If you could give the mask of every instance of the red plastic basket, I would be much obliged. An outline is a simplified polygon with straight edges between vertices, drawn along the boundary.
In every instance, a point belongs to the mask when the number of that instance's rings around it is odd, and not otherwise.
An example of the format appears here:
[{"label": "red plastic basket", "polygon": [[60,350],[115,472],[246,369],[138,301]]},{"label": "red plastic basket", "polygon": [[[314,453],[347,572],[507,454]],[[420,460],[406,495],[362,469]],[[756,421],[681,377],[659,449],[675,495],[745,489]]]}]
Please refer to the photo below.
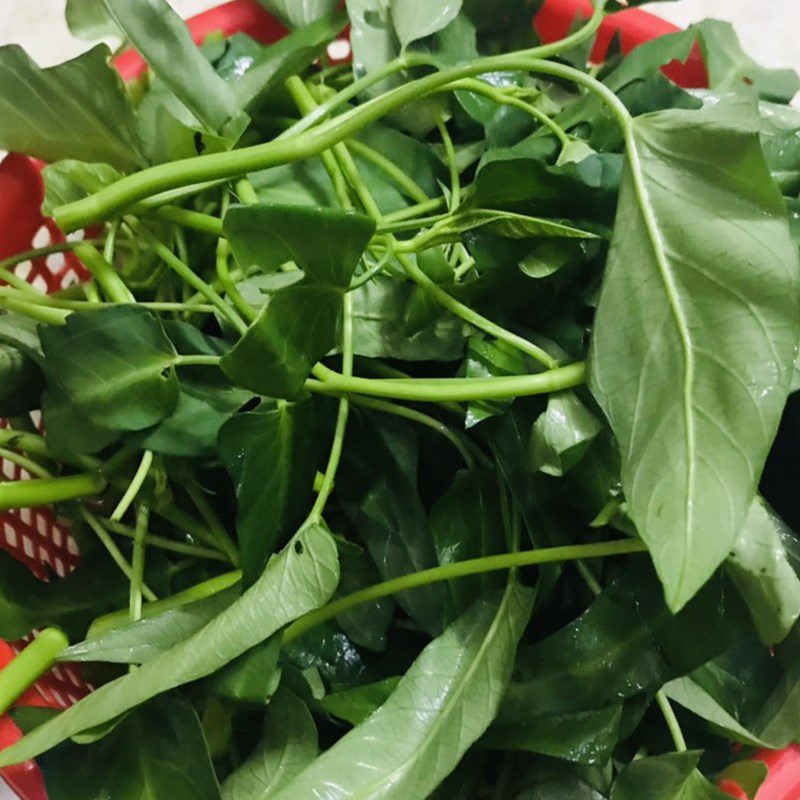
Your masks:
[{"label": "red plastic basket", "polygon": [[[42,163],[19,154],[10,154],[0,164],[0,259],[36,247],[65,240],[53,221],[40,214],[43,197]],[[0,513],[0,546],[28,566],[38,577],[63,576],[75,568],[80,554],[66,527],[48,507]],[[187,24],[196,42],[200,42],[211,32],[221,32],[225,37],[241,31],[266,44],[284,37],[287,30],[254,0],[234,0],[189,19]],[[675,26],[641,10],[631,9],[609,16],[601,26],[591,58],[601,63],[613,39],[617,36],[624,53],[644,42],[678,30]],[[758,800],[800,800],[800,746],[794,746],[780,753],[764,752],[755,756],[769,767],[769,777],[759,793]],[[17,704],[64,708],[91,690],[81,679],[78,671],[67,665],[55,668],[22,697]],[[86,278],[86,271],[72,253],[53,255],[20,265],[18,274],[44,290],[54,291]],[[554,41],[566,35],[578,17],[589,18],[592,10],[591,0],[546,0],[533,25],[543,42]],[[43,779],[35,761],[2,770],[1,775],[22,800],[47,800]],[[665,70],[673,80],[689,88],[706,86],[706,69],[697,49],[685,64],[673,63]],[[131,51],[119,55],[114,62],[124,80],[133,80],[147,68],[138,53]],[[0,718],[0,749],[20,739],[21,733],[7,715]],[[0,668],[4,667],[27,642],[8,644],[0,640]],[[2,460],[0,468],[5,479],[25,479],[30,476],[16,466]],[[739,787],[729,782],[722,787],[735,797],[747,798]]]}]

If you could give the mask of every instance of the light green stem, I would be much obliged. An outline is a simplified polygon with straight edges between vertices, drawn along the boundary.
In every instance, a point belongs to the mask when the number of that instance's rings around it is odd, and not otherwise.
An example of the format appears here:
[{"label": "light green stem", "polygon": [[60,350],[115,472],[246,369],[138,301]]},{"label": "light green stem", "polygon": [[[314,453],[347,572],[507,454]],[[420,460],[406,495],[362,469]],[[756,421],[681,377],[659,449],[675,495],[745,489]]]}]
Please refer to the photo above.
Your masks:
[{"label": "light green stem", "polygon": [[144,484],[152,465],[154,456],[153,452],[149,450],[145,450],[132,480],[110,517],[111,521],[120,521],[130,507]]},{"label": "light green stem", "polygon": [[36,297],[32,300],[24,299],[20,296],[0,291],[0,307],[27,317],[48,325],[63,325],[70,312],[66,310],[54,308],[40,303]]},{"label": "light green stem", "polygon": [[31,474],[41,478],[49,478],[53,476],[49,471],[30,458],[6,448],[0,447],[0,460],[5,460],[17,465]]},{"label": "light green stem", "polygon": [[377,167],[398,186],[408,198],[419,204],[427,203],[430,199],[422,188],[405,172],[392,161],[372,148],[355,139],[351,139],[347,144],[352,151]]},{"label": "light green stem", "polygon": [[131,621],[135,622],[141,618],[142,610],[142,588],[144,581],[145,555],[150,512],[148,503],[140,503],[137,508],[135,533],[132,562],[132,577],[130,585],[129,612]]},{"label": "light green stem", "polygon": [[[236,570],[215,577],[163,599],[144,604],[142,608],[142,618],[150,618],[215,595],[237,584],[241,579],[241,570]],[[128,609],[108,614],[98,618],[92,623],[87,633],[87,639],[94,639],[112,630],[125,626],[129,622]]]},{"label": "light green stem", "polygon": [[176,206],[166,205],[152,211],[150,216],[202,233],[218,237],[223,236],[223,229],[222,220],[215,216],[181,208]]},{"label": "light green stem", "polygon": [[93,245],[83,242],[77,244],[74,249],[74,253],[83,263],[91,273],[105,295],[107,299],[115,303],[135,303],[135,298],[114,268]]},{"label": "light green stem", "polygon": [[347,393],[353,393],[374,397],[415,402],[466,402],[482,400],[505,399],[557,392],[583,384],[585,379],[585,363],[580,362],[541,373],[519,376],[478,378],[376,379],[344,376],[318,364],[315,373],[323,379],[306,381],[306,388],[316,393],[337,395]]},{"label": "light green stem", "polygon": [[673,709],[663,689],[656,692],[656,700],[661,710],[666,722],[677,752],[685,752],[687,749],[687,745],[678,721]]},{"label": "light green stem", "polygon": [[21,291],[28,291],[35,294],[44,294],[25,280],[14,274],[11,270],[17,265],[26,261],[38,259],[49,255],[71,251],[79,244],[99,245],[103,244],[103,239],[91,239],[78,242],[65,241],[22,252],[4,259],[0,260],[0,278]]},{"label": "light green stem", "polygon": [[189,482],[184,488],[204,521],[211,536],[211,543],[220,550],[227,555],[229,561],[235,566],[239,567],[240,559],[238,550],[225,527],[220,520],[199,487]]},{"label": "light green stem", "polygon": [[22,481],[0,482],[0,512],[11,509],[43,506],[88,497],[94,497],[105,489],[106,481],[98,471],[62,477],[40,478]]},{"label": "light green stem", "polygon": [[461,193],[460,176],[456,160],[455,149],[444,119],[440,118],[437,122],[438,129],[443,142],[445,154],[450,176],[450,187],[451,191],[449,207],[451,212],[457,209],[461,203]]},{"label": "light green stem", "polygon": [[[145,539],[147,545],[184,555],[215,561],[228,561],[227,557],[218,550],[184,542],[177,541],[147,532]],[[135,539],[136,535],[135,529],[122,523],[103,518],[99,521],[113,534],[124,536],[131,539]]]},{"label": "light green stem", "polygon": [[414,573],[374,585],[334,601],[321,608],[311,612],[293,623],[286,629],[283,641],[288,644],[316,626],[360,605],[426,585],[489,572],[590,558],[608,557],[645,552],[647,546],[639,540],[627,539],[593,544],[564,546],[478,558],[449,564]]},{"label": "light green stem", "polygon": [[69,646],[69,640],[61,630],[56,628],[46,628],[39,633],[33,641],[29,644],[6,666],[0,672],[0,715],[5,713],[22,694],[53,666],[59,653]]}]

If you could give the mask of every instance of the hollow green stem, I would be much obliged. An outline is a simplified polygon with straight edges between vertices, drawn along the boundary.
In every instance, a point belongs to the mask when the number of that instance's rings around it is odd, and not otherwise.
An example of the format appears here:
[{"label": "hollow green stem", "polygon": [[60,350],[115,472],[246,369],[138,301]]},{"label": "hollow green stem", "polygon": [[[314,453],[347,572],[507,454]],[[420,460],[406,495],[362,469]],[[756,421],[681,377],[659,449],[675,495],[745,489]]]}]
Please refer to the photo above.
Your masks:
[{"label": "hollow green stem", "polygon": [[154,252],[177,274],[189,285],[207,299],[221,315],[229,321],[242,336],[247,330],[247,325],[230,305],[207,283],[203,280],[185,263],[179,258],[167,247],[153,237],[151,241]]},{"label": "hollow green stem", "polygon": [[192,502],[200,514],[207,527],[210,534],[210,543],[226,555],[228,559],[234,566],[238,566],[240,562],[239,552],[225,527],[216,514],[200,488],[190,481],[184,487]]},{"label": "hollow green stem", "polygon": [[585,363],[580,362],[532,375],[480,378],[376,379],[343,376],[318,364],[318,373],[322,380],[308,380],[305,387],[316,393],[336,395],[346,393],[351,393],[374,397],[415,402],[465,402],[481,400],[512,399],[517,397],[551,393],[581,385],[585,379]]},{"label": "hollow green stem", "polygon": [[110,262],[92,245],[83,242],[77,244],[74,249],[74,253],[83,263],[91,273],[93,277],[102,290],[107,299],[115,303],[135,303],[135,298]]},{"label": "hollow green stem", "polygon": [[236,182],[236,193],[241,203],[251,205],[259,202],[259,197],[252,184],[247,178],[243,178]]},{"label": "hollow green stem", "polygon": [[15,452],[6,448],[0,447],[0,460],[5,460],[17,465],[31,474],[41,478],[49,478],[53,475],[46,469],[33,460],[21,454]]},{"label": "hollow green stem", "polygon": [[412,219],[424,216],[432,212],[437,211],[445,207],[446,202],[444,197],[437,197],[423,203],[421,203],[384,215],[382,223],[386,226]]},{"label": "hollow green stem", "polygon": [[40,303],[38,298],[29,299],[21,293],[17,294],[8,293],[0,291],[0,307],[27,317],[48,325],[63,325],[70,312],[66,310],[56,308]]},{"label": "hollow green stem", "polygon": [[110,517],[112,521],[120,521],[132,504],[147,478],[153,462],[154,456],[153,452],[149,450],[145,450],[131,482]]},{"label": "hollow green stem", "polygon": [[[109,534],[94,514],[86,508],[84,506],[81,510],[81,515],[98,538],[110,556],[128,580],[132,582],[133,576],[133,571],[131,565],[127,560]],[[144,582],[142,585],[142,593],[144,597],[150,601],[158,600],[155,594]],[[127,615],[128,610],[124,611]]]},{"label": "hollow green stem", "polygon": [[218,366],[222,356],[197,354],[198,355],[179,355],[175,357],[173,362],[176,367],[191,366]]},{"label": "hollow green stem", "polygon": [[165,205],[153,210],[150,214],[154,217],[198,232],[218,237],[223,236],[223,229],[222,220],[215,216],[170,205]]},{"label": "hollow green stem", "polygon": [[6,666],[0,672],[0,714],[4,714],[22,694],[53,666],[59,653],[69,646],[69,638],[58,628],[46,628],[39,633],[33,641],[29,644]]},{"label": "hollow green stem", "polygon": [[90,472],[62,477],[38,478],[22,481],[0,482],[0,511],[12,509],[50,505],[61,502],[95,496],[104,490],[107,480],[98,472]]},{"label": "hollow green stem", "polygon": [[[163,599],[143,604],[142,611],[142,618],[150,618],[186,605],[215,595],[237,584],[241,579],[241,570],[235,570],[215,577],[177,593]],[[112,630],[125,626],[129,621],[128,610],[124,609],[105,615],[94,620],[87,633],[87,639],[94,639]]]},{"label": "hollow green stem", "polygon": [[452,211],[458,208],[461,203],[461,195],[460,176],[456,160],[455,149],[444,119],[440,118],[437,122],[437,126],[444,146],[445,155],[450,177],[450,210]]},{"label": "hollow green stem", "polygon": [[[62,206],[53,212],[62,230],[71,231],[111,216],[152,195],[203,181],[236,178],[249,172],[300,160],[316,155],[351,137],[368,125],[402,106],[455,81],[495,70],[527,71],[537,64],[549,64],[535,57],[560,51],[551,44],[523,52],[477,59],[471,63],[449,68],[406,83],[299,135],[295,132],[264,144],[161,164],[123,178],[90,196]],[[602,17],[601,13],[592,18],[598,24]],[[576,34],[564,41],[580,39]],[[588,24],[579,34],[589,29]]]},{"label": "hollow green stem", "polygon": [[383,256],[372,266],[354,280],[347,289],[348,293],[367,283],[384,270],[384,269],[394,255],[392,250],[388,248]]},{"label": "hollow green stem", "polygon": [[[347,395],[340,398],[334,437],[322,483],[316,499],[308,518],[309,521],[320,520],[328,499],[333,489],[337,472],[341,457],[349,413],[350,404]],[[348,378],[352,377],[353,365],[353,314],[352,295],[345,293],[343,301],[342,342],[341,346],[343,377]]]},{"label": "hollow green stem", "polygon": [[[0,427],[0,446],[6,446],[11,449],[18,450],[33,456],[51,459],[55,458],[48,448],[46,440],[44,436],[26,431]],[[95,458],[88,456],[76,456],[68,462],[76,465],[84,469],[92,469],[98,467],[100,462]]]},{"label": "hollow green stem", "polygon": [[293,623],[286,629],[283,641],[288,644],[316,626],[360,605],[426,585],[484,573],[545,564],[572,561],[578,559],[608,557],[645,552],[647,547],[640,540],[626,539],[602,543],[564,546],[478,558],[449,564],[414,573],[374,585],[334,601],[306,615]]},{"label": "hollow green stem", "polygon": [[[148,532],[145,537],[147,545],[168,551],[203,559],[227,562],[227,557],[218,550],[200,546],[185,542],[177,541]],[[120,522],[116,522],[109,519],[101,518],[100,521],[105,528],[114,534],[124,536],[131,539],[135,539],[136,533],[135,529]]]},{"label": "hollow green stem", "polygon": [[121,222],[118,218],[110,224],[108,234],[104,243],[102,253],[103,257],[108,264],[113,266],[116,249],[117,238],[120,228]]},{"label": "hollow green stem", "polygon": [[147,503],[140,503],[137,508],[135,532],[132,562],[132,577],[130,585],[129,602],[129,614],[132,622],[140,620],[142,612],[142,589],[144,578],[145,557],[150,511]]},{"label": "hollow green stem", "polygon": [[663,689],[656,692],[656,700],[661,710],[666,722],[675,746],[677,752],[685,752],[688,748],[679,723],[672,707]]},{"label": "hollow green stem", "polygon": [[19,253],[4,259],[0,260],[0,278],[16,288],[24,291],[26,290],[38,294],[42,293],[26,281],[13,273],[11,270],[20,263],[45,257],[49,255],[71,251],[79,244],[99,245],[103,244],[103,239],[91,239],[78,242],[67,241],[53,244]]},{"label": "hollow green stem", "polygon": [[257,316],[256,310],[247,302],[238,289],[230,274],[228,262],[229,262],[230,248],[228,241],[221,237],[217,242],[216,255],[216,273],[219,281],[225,292],[243,319],[249,323],[254,322]]}]

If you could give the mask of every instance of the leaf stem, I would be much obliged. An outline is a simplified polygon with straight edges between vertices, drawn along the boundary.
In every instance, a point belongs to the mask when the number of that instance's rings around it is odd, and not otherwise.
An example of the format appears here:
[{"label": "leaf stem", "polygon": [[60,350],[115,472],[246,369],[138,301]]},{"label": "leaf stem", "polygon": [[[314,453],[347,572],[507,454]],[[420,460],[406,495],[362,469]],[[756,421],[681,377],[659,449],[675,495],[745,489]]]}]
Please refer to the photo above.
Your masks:
[{"label": "leaf stem", "polygon": [[153,462],[154,454],[149,450],[145,450],[132,480],[110,517],[112,521],[117,522],[121,520],[135,499],[142,487],[148,475]]},{"label": "leaf stem", "polygon": [[80,244],[99,245],[103,243],[103,239],[86,239],[79,241],[68,241],[56,243],[22,252],[0,260],[0,278],[12,286],[23,291],[28,291],[38,294],[44,294],[25,280],[21,278],[11,271],[14,267],[21,263],[38,259],[49,255],[71,251]]},{"label": "leaf stem", "polygon": [[210,536],[206,539],[208,543],[217,548],[226,555],[231,564],[238,567],[240,563],[240,555],[235,543],[207,500],[200,488],[190,480],[184,487],[186,492],[208,528]]},{"label": "leaf stem", "polygon": [[447,128],[444,118],[440,117],[437,121],[437,125],[443,144],[450,177],[450,187],[451,191],[449,207],[451,212],[455,211],[461,204],[461,193],[460,176],[456,160],[455,150],[452,139]]},{"label": "leaf stem", "polygon": [[677,751],[684,752],[687,750],[687,745],[678,721],[673,709],[662,687],[656,694],[656,700],[660,708],[665,719]]},{"label": "leaf stem", "polygon": [[6,460],[17,465],[31,474],[41,478],[49,478],[53,475],[46,469],[33,460],[23,455],[6,448],[0,446],[0,460]]},{"label": "leaf stem", "polygon": [[135,298],[115,269],[93,245],[82,242],[76,245],[74,249],[75,254],[89,270],[108,300],[117,303],[135,303]]},{"label": "leaf stem", "polygon": [[[96,516],[83,506],[81,509],[81,515],[99,539],[113,560],[128,580],[132,581],[133,572],[131,566],[107,531]],[[142,584],[142,595],[150,601],[154,601],[158,598],[154,593],[146,584]],[[127,608],[125,613],[128,614]]]},{"label": "leaf stem", "polygon": [[132,576],[130,586],[129,610],[131,622],[137,621],[141,618],[142,610],[142,588],[144,580],[145,555],[150,512],[148,503],[139,503],[137,508],[135,532],[132,561]]},{"label": "leaf stem", "polygon": [[585,366],[584,361],[540,373],[527,375],[480,378],[383,379],[373,379],[341,375],[319,364],[314,372],[323,378],[319,380],[310,379],[306,383],[306,388],[316,393],[337,395],[345,393],[352,393],[374,397],[415,402],[467,402],[481,400],[505,399],[556,392],[581,385],[585,379]]},{"label": "leaf stem", "polygon": [[[146,536],[146,545],[173,552],[204,559],[227,562],[228,558],[218,550],[185,542],[177,541],[148,532]],[[115,522],[109,519],[101,518],[100,521],[111,533],[135,539],[136,533],[135,529],[120,522]]]},{"label": "leaf stem", "polygon": [[[150,618],[215,595],[233,586],[241,580],[241,570],[235,570],[215,577],[165,598],[144,604],[142,608],[142,618]],[[96,619],[92,623],[87,633],[87,639],[94,639],[110,631],[126,625],[128,621],[128,609],[107,614]]]},{"label": "leaf stem", "polygon": [[95,496],[104,490],[107,481],[98,471],[61,477],[41,478],[19,481],[0,482],[0,511],[12,509],[50,505],[61,502]]},{"label": "leaf stem", "polygon": [[391,160],[372,148],[355,139],[350,139],[347,144],[349,148],[355,153],[371,163],[379,169],[397,185],[408,198],[419,204],[427,203],[430,199],[423,189],[406,173]]},{"label": "leaf stem", "polygon": [[599,558],[646,552],[646,545],[641,540],[626,539],[600,543],[564,546],[490,556],[452,563],[410,574],[371,586],[336,600],[306,615],[293,623],[286,629],[283,640],[285,644],[292,642],[312,628],[357,606],[405,591],[431,584],[489,572],[588,558]]},{"label": "leaf stem", "polygon": [[195,355],[178,355],[172,360],[175,367],[190,366],[218,366],[222,356],[214,355],[197,354]]},{"label": "leaf stem", "polygon": [[69,640],[60,629],[50,627],[43,630],[9,663],[0,671],[0,714],[4,714],[22,694],[53,666],[59,653],[69,646]]}]

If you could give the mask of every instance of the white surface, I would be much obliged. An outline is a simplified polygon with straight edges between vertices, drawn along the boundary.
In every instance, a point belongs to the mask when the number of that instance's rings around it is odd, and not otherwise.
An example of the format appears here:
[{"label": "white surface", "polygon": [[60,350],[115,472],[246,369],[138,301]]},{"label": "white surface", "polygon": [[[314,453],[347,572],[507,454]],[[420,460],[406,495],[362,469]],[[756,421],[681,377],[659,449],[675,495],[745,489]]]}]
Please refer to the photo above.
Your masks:
[{"label": "white surface", "polygon": [[18,800],[18,796],[13,792],[3,780],[0,780],[0,800]]},{"label": "white surface", "polygon": [[[800,25],[800,2],[796,0],[678,0],[674,2],[654,3],[649,10],[682,25],[711,16],[734,22],[743,41],[751,54],[766,65],[777,67],[793,66],[800,70],[800,47],[797,42]],[[64,0],[0,0],[0,44],[15,42],[21,44],[43,65],[57,63],[77,54],[88,47],[87,43],[77,41],[70,36],[63,21]],[[169,0],[180,13],[187,15],[194,14],[216,4],[222,0]]]}]

